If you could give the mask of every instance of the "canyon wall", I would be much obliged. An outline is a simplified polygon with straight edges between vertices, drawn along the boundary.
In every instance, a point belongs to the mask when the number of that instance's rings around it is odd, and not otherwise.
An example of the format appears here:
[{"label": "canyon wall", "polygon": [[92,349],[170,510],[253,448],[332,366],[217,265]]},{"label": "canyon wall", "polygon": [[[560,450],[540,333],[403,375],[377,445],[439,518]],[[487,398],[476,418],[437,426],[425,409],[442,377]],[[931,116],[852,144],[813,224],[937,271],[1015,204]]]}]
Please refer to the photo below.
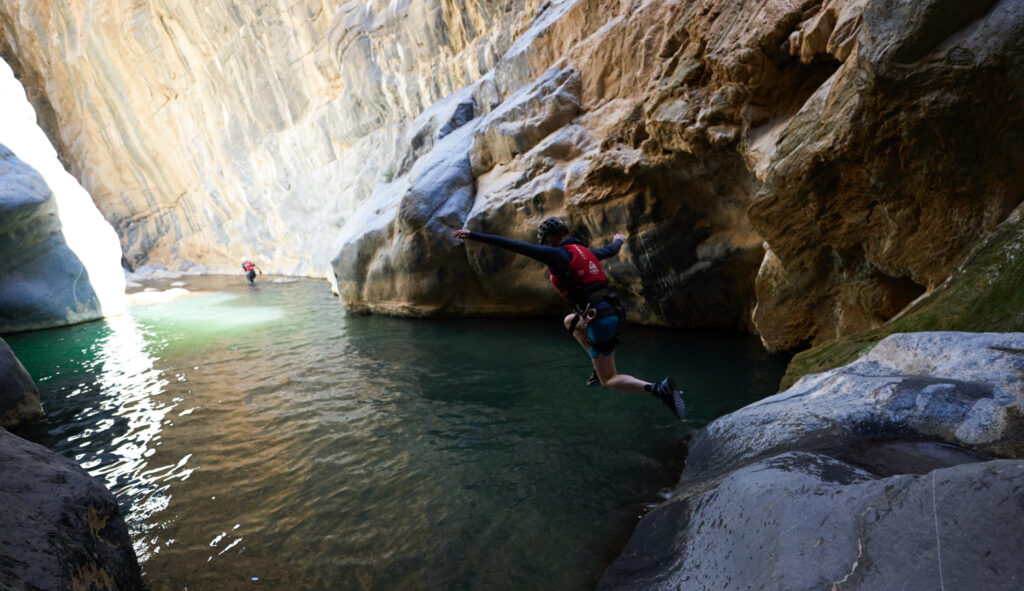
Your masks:
[{"label": "canyon wall", "polygon": [[46,129],[72,172],[80,179],[119,234],[129,264],[162,263],[177,268],[203,263],[213,270],[234,272],[242,256],[254,257],[266,270],[325,276],[335,234],[352,209],[395,164],[406,120],[488,71],[515,36],[516,28],[537,3],[515,0],[496,2],[383,1],[336,3],[312,0],[284,2],[217,1],[205,3],[117,0],[91,3],[7,1],[0,8],[0,51],[24,83]]},{"label": "canyon wall", "polygon": [[54,149],[37,123],[36,115],[22,88],[5,62],[0,61],[0,173],[0,333],[60,326],[121,313],[125,307],[125,279],[121,266],[121,250],[117,236],[83,188],[61,165]]},{"label": "canyon wall", "polygon": [[1024,197],[1024,180],[1015,161],[1023,142],[1021,72],[1024,8],[1019,0],[896,2],[892,0],[632,0],[347,2],[214,2],[202,7],[162,0],[81,4],[13,0],[0,6],[0,51],[19,74],[62,156],[118,230],[128,261],[233,272],[240,256],[254,256],[266,271],[332,276],[348,309],[401,315],[537,313],[559,305],[536,264],[480,245],[455,243],[448,234],[460,227],[532,241],[536,224],[548,215],[562,215],[586,241],[600,245],[621,230],[629,238],[608,269],[633,321],[667,325],[747,328],[759,332],[769,349],[793,349],[881,326],[915,300],[933,293]]}]

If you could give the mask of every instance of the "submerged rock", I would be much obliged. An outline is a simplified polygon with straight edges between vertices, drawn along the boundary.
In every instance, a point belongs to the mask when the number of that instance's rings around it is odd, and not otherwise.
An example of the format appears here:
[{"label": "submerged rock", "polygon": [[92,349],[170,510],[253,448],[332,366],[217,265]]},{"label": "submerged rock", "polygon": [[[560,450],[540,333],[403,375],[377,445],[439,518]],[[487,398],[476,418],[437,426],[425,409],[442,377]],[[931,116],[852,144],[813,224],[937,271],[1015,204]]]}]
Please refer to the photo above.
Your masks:
[{"label": "submerged rock", "polygon": [[89,589],[134,590],[144,588],[138,561],[116,501],[111,493],[75,463],[39,445],[30,443],[0,428],[0,576],[5,588],[50,590],[67,589]]},{"label": "submerged rock", "polygon": [[15,427],[43,418],[43,411],[35,383],[24,367],[4,340],[0,338],[0,427],[9,428]]},{"label": "submerged rock", "polygon": [[1024,334],[918,333],[892,335],[854,364],[806,377],[788,390],[718,419],[694,435],[681,481],[670,500],[643,518],[622,556],[609,567],[599,589],[699,589],[714,588],[829,589],[947,588],[1016,589],[1024,582],[1024,568],[1018,558],[1024,539],[1017,524],[1024,516],[1019,492],[1024,482]]}]

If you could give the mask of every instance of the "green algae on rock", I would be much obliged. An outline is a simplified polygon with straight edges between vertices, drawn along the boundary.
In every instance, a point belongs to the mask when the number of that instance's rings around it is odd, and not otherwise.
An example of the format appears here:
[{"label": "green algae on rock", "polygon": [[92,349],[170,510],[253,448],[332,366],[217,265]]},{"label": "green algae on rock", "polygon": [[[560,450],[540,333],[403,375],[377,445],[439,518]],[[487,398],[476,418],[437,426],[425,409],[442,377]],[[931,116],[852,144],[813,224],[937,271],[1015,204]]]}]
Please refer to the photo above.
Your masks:
[{"label": "green algae on rock", "polygon": [[820,372],[852,362],[883,338],[894,333],[945,330],[952,331],[1011,332],[1024,330],[1024,248],[1024,209],[1018,209],[959,267],[947,281],[914,304],[905,312],[881,328],[840,338],[799,353],[792,359],[779,389],[786,390],[804,375]]}]

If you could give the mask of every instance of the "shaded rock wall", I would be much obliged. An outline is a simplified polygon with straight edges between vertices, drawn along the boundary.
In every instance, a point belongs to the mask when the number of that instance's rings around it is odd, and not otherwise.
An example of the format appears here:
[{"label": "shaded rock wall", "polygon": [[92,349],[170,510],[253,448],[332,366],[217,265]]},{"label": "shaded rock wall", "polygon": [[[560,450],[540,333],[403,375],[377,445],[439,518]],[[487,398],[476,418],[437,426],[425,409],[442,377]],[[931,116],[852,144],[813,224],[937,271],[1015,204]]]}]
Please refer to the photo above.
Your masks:
[{"label": "shaded rock wall", "polygon": [[806,374],[823,372],[852,362],[886,336],[899,332],[947,330],[958,331],[1024,331],[1024,277],[1024,230],[1024,207],[1020,207],[976,248],[965,264],[955,270],[949,279],[925,297],[921,298],[884,326],[877,329],[844,337],[799,353],[793,358],[782,381],[782,388],[787,389]]},{"label": "shaded rock wall", "polygon": [[1024,334],[919,333],[891,335],[854,364],[804,378],[790,389],[720,418],[694,434],[681,482],[668,501],[643,518],[622,555],[608,569],[598,589],[690,589],[723,588],[832,589],[951,588],[1018,589],[1024,577],[1019,559],[1020,531],[1015,525],[1024,516],[1019,493],[1024,477]]},{"label": "shaded rock wall", "polygon": [[763,254],[762,241],[746,220],[745,211],[754,192],[754,179],[737,153],[710,148],[699,155],[666,150],[650,138],[644,101],[660,83],[661,52],[674,51],[673,31],[665,25],[678,18],[679,5],[656,2],[597,3],[580,1],[556,3],[541,13],[489,75],[451,99],[472,109],[473,116],[453,133],[442,135],[440,128],[453,106],[441,105],[424,113],[412,125],[416,137],[429,136],[435,148],[405,174],[379,187],[340,235],[335,270],[344,304],[358,310],[419,314],[539,312],[560,305],[536,263],[471,243],[464,248],[447,237],[452,229],[461,227],[533,241],[537,223],[551,215],[562,215],[581,237],[596,244],[607,242],[618,230],[629,234],[625,248],[608,266],[632,319],[650,323],[747,328],[753,300],[753,279]]},{"label": "shaded rock wall", "polygon": [[[1024,82],[1014,73],[1024,65],[1024,5],[1015,1],[963,3],[934,0],[917,3],[888,2],[830,3],[799,31],[827,31],[820,19],[836,23],[826,45],[805,33],[800,44],[801,59],[829,59],[843,55],[836,39],[849,35],[844,23],[855,22],[859,27],[854,48],[834,75],[814,93],[780,137],[762,189],[749,214],[753,223],[773,249],[758,278],[758,308],[754,319],[765,341],[775,348],[791,348],[805,342],[815,343],[879,326],[923,293],[941,285],[981,237],[991,232],[1024,197],[1024,178],[1015,161],[1024,143],[1021,109],[1024,104]],[[853,9],[859,13],[854,21],[843,12]]]},{"label": "shaded rock wall", "polygon": [[321,274],[329,262],[344,303],[351,310],[412,314],[534,313],[558,305],[536,265],[492,251],[451,243],[447,234],[458,226],[530,240],[537,222],[561,214],[587,239],[599,244],[622,230],[628,242],[609,269],[634,321],[677,326],[747,327],[759,332],[769,349],[793,349],[881,326],[915,299],[940,285],[1021,200],[1022,81],[1024,9],[1018,0],[896,2],[885,0],[642,1],[354,2],[335,7],[311,0],[280,4],[221,1],[200,9],[151,0],[126,6],[113,0],[84,7],[20,0],[0,9],[3,44],[67,160],[117,227],[129,259],[233,271],[238,256],[255,256],[268,271]]},{"label": "shaded rock wall", "polygon": [[[792,349],[881,326],[924,293],[938,286],[1024,197],[1020,173],[1014,162],[1022,141],[1020,81],[1022,9],[1019,2],[988,2],[965,8],[943,1],[893,6],[883,1],[844,2],[686,3],[619,3],[590,11],[586,2],[564,3],[556,20],[538,19],[497,66],[496,72],[528,52],[535,82],[510,93],[499,85],[497,107],[486,79],[472,89],[477,117],[465,123],[474,136],[440,142],[429,167],[460,176],[455,184],[414,168],[411,177],[379,189],[365,207],[375,211],[370,232],[361,224],[343,228],[337,274],[348,307],[398,313],[537,311],[556,304],[535,264],[470,244],[464,265],[445,233],[459,226],[531,240],[536,223],[551,214],[563,215],[586,237],[598,241],[621,229],[631,236],[611,270],[634,320],[680,326],[744,326],[756,298],[751,323],[770,349]],[[407,280],[410,270],[398,266],[353,270],[350,261],[372,259],[391,261],[417,259],[421,280]],[[579,80],[553,92],[546,67],[578,73]],[[415,214],[394,204],[421,200],[428,204]],[[578,31],[566,47],[564,30]],[[756,294],[749,283],[756,266]]]}]

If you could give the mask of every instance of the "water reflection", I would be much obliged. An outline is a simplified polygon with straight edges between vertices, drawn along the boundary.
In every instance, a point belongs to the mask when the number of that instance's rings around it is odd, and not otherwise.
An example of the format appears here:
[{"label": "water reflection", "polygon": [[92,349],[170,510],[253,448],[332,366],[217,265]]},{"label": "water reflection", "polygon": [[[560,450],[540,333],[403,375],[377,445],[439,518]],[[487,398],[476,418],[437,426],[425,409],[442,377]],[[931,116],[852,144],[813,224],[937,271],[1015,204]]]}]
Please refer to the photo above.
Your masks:
[{"label": "water reflection", "polygon": [[170,381],[155,366],[155,356],[159,356],[163,344],[159,339],[149,338],[135,318],[125,315],[106,320],[102,336],[89,345],[87,359],[93,360],[84,368],[88,372],[77,376],[82,380],[75,389],[93,392],[89,405],[79,409],[67,427],[56,427],[53,435],[69,429],[77,432],[64,434],[64,441],[81,465],[102,481],[119,497],[141,561],[146,561],[152,550],[145,535],[150,518],[167,507],[169,500],[169,481],[187,479],[194,469],[189,466],[190,453],[168,464],[154,463],[152,459],[161,443],[161,435],[167,415],[180,404],[179,400],[164,401],[161,396]]},{"label": "water reflection", "polygon": [[[14,336],[11,345],[37,379],[49,417],[44,442],[84,464],[120,497],[151,589],[223,589],[258,583],[279,589],[589,588],[618,551],[643,508],[676,479],[686,430],[710,418],[711,402],[731,409],[774,388],[781,366],[743,362],[736,340],[684,339],[667,332],[630,332],[622,367],[650,376],[673,366],[694,388],[694,423],[679,424],[652,398],[584,388],[588,359],[553,321],[421,321],[345,316],[323,282],[265,284],[258,290],[211,278],[196,281],[191,296],[131,309],[130,316],[44,333]],[[743,366],[759,364],[772,379],[747,392]]]}]

